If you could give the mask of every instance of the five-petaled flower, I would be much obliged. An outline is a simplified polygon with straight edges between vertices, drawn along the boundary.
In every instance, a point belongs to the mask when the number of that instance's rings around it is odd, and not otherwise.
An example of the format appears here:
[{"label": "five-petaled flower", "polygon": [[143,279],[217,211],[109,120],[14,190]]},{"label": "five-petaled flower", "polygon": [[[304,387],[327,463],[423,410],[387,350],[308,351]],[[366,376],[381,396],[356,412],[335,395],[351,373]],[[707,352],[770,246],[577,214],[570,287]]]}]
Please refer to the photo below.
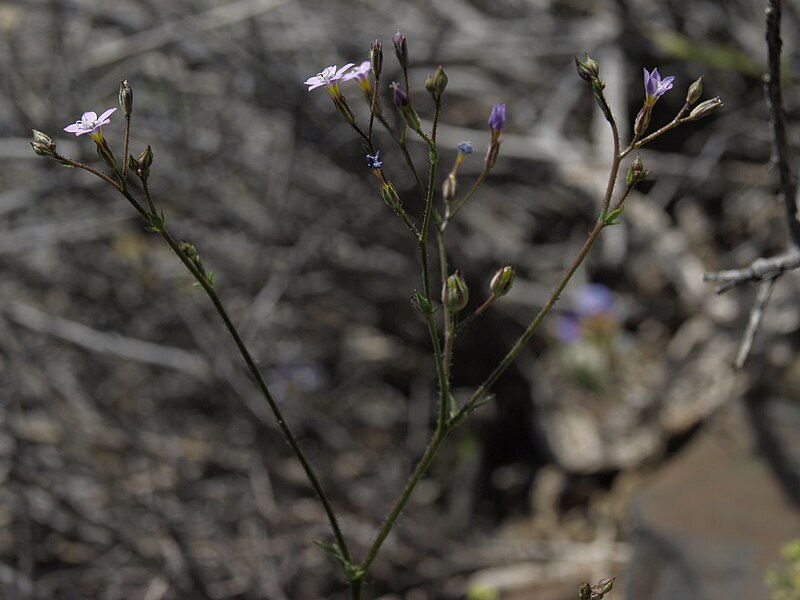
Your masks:
[{"label": "five-petaled flower", "polygon": [[94,111],[84,112],[80,120],[64,128],[65,132],[73,133],[77,136],[87,133],[97,141],[102,139],[101,127],[106,124],[110,123],[109,116],[118,109],[116,108],[110,108],[104,112],[98,117]]},{"label": "five-petaled flower", "polygon": [[367,154],[366,156],[368,167],[374,171],[380,169],[382,166],[382,162],[380,159],[380,151],[376,151],[375,155],[371,155]]},{"label": "five-petaled flower", "polygon": [[332,96],[336,97],[341,95],[338,86],[338,81],[342,79],[347,70],[354,66],[354,63],[349,63],[337,70],[337,65],[329,66],[315,76],[307,79],[304,84],[309,86],[308,91],[311,91],[319,87],[325,86],[328,91]]},{"label": "five-petaled flower", "polygon": [[644,83],[646,94],[645,104],[652,107],[661,96],[673,87],[674,76],[669,76],[662,79],[656,67],[650,72],[644,68]]}]

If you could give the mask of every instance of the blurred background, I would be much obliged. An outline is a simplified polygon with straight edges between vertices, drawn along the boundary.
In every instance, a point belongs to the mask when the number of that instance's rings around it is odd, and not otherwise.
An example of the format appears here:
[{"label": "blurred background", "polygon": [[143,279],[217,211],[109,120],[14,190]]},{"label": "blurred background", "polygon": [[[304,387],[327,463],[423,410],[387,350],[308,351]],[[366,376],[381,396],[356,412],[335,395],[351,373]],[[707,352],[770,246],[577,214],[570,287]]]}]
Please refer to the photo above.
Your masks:
[{"label": "blurred background", "polygon": [[[519,273],[514,289],[459,338],[454,375],[457,394],[469,392],[489,373],[545,300],[595,221],[610,162],[610,135],[587,86],[575,75],[574,57],[588,51],[597,61],[625,141],[643,98],[642,67],[676,76],[675,87],[655,105],[651,130],[669,121],[682,106],[689,83],[704,75],[704,99],[721,95],[726,107],[714,116],[670,132],[640,153],[652,176],[630,197],[621,225],[607,229],[553,314],[495,389],[497,397],[451,437],[374,565],[367,597],[388,599],[570,600],[582,581],[618,575],[612,598],[766,598],[765,575],[800,529],[798,293],[794,274],[780,279],[745,369],[731,367],[756,291],[748,286],[718,297],[702,274],[780,252],[789,243],[771,160],[771,137],[760,77],[765,68],[764,4],[756,1],[430,0],[404,1],[212,0],[23,0],[0,2],[0,595],[12,599],[344,599],[338,568],[312,542],[329,537],[323,514],[208,301],[161,240],[149,233],[130,206],[97,179],[34,155],[28,144],[31,127],[50,133],[62,154],[99,165],[91,140],[61,131],[84,113],[116,106],[119,79],[129,79],[135,95],[131,153],[151,144],[155,156],[150,185],[175,237],[193,241],[328,491],[357,557],[365,550],[428,440],[436,388],[427,332],[409,300],[420,281],[415,245],[380,197],[360,144],[321,89],[309,93],[302,82],[329,65],[366,60],[373,39],[384,41],[386,84],[400,77],[390,38],[399,29],[408,37],[413,100],[424,121],[432,116],[424,77],[442,64],[449,77],[440,131],[442,174],[451,167],[457,143],[469,138],[477,149],[461,170],[462,187],[480,172],[491,104],[505,101],[509,115],[499,160],[488,181],[448,231],[451,263],[465,275],[476,308],[498,266],[513,264]],[[796,138],[798,3],[784,6],[786,98],[791,140]],[[385,168],[415,218],[421,206],[399,150],[385,134],[378,137]],[[119,156],[123,118],[117,113],[103,131]],[[341,86],[362,121],[368,112],[355,84]],[[414,140],[411,153],[422,166],[428,152]]]}]

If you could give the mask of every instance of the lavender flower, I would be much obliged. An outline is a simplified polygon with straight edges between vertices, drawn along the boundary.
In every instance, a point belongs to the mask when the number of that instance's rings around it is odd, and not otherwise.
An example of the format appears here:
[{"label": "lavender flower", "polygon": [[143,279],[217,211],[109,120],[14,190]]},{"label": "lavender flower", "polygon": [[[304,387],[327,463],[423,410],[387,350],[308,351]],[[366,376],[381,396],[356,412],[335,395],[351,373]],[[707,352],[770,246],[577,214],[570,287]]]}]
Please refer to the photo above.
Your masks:
[{"label": "lavender flower", "polygon": [[382,162],[380,159],[380,151],[376,151],[375,155],[366,155],[368,167],[374,171],[380,169],[382,166]]},{"label": "lavender flower", "polygon": [[614,302],[613,294],[609,288],[601,284],[586,284],[579,289],[574,299],[573,305],[576,313],[581,317],[594,316],[603,313],[609,313],[612,311]]},{"label": "lavender flower", "polygon": [[116,108],[110,108],[104,112],[98,117],[94,111],[84,112],[80,120],[64,128],[65,132],[73,133],[78,136],[88,133],[94,139],[102,139],[101,127],[106,124],[110,123],[109,116],[118,109]]},{"label": "lavender flower", "polygon": [[646,94],[645,104],[652,107],[658,99],[673,87],[674,76],[669,76],[662,79],[656,67],[651,73],[644,67],[644,83]]},{"label": "lavender flower", "polygon": [[459,154],[468,155],[473,152],[473,147],[471,142],[467,141],[463,141],[458,144],[457,147]]},{"label": "lavender flower", "polygon": [[371,71],[371,61],[367,60],[354,68],[349,72],[342,76],[342,81],[346,81],[354,79],[358,81],[363,80],[367,78]]},{"label": "lavender flower", "polygon": [[319,87],[325,86],[331,95],[335,96],[339,96],[338,81],[342,79],[347,70],[354,66],[354,63],[348,63],[338,70],[336,65],[329,66],[315,76],[306,80],[304,84],[309,86],[308,91],[311,91]]},{"label": "lavender flower", "polygon": [[503,103],[499,103],[493,105],[488,122],[492,132],[499,132],[506,126],[506,105]]}]

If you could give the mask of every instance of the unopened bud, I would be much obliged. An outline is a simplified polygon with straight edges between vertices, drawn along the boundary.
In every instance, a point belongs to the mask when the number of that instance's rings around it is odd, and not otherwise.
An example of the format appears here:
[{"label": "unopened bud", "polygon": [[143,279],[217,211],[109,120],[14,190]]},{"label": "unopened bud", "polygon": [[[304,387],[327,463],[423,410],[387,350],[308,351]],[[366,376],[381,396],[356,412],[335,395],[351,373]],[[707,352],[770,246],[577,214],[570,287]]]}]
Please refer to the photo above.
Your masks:
[{"label": "unopened bud", "polygon": [[634,132],[636,136],[642,136],[647,130],[649,126],[651,117],[651,106],[646,104],[645,104],[637,115],[634,125]]},{"label": "unopened bud", "polygon": [[599,77],[599,64],[586,53],[583,62],[576,57],[575,60],[577,70],[580,77],[586,81],[590,81]]},{"label": "unopened bud", "polygon": [[696,106],[691,112],[688,118],[692,120],[697,120],[705,117],[711,114],[718,108],[724,106],[719,97],[716,97],[705,101]]},{"label": "unopened bud", "polygon": [[442,292],[442,302],[448,311],[455,313],[460,311],[468,305],[469,297],[469,293],[467,285],[463,277],[459,271],[457,271],[446,279]]},{"label": "unopened bud", "polygon": [[439,66],[436,70],[433,75],[428,75],[425,84],[426,89],[430,92],[435,99],[440,98],[444,92],[448,82],[448,78],[442,66]]},{"label": "unopened bud", "polygon": [[133,92],[128,80],[121,80],[119,90],[119,102],[123,115],[127,118],[131,117],[133,106]]},{"label": "unopened bud", "polygon": [[579,600],[590,600],[592,592],[591,591],[591,586],[587,583],[583,583],[579,588]]},{"label": "unopened bud", "polygon": [[400,207],[401,202],[398,194],[393,184],[389,182],[386,182],[382,184],[380,192],[385,203],[394,210]]},{"label": "unopened bud", "polygon": [[492,278],[490,284],[491,293],[493,297],[498,298],[507,294],[512,288],[516,275],[514,267],[510,265],[508,265],[499,269]]},{"label": "unopened bud", "polygon": [[442,193],[443,199],[446,204],[449,204],[456,195],[456,190],[457,182],[455,174],[451,172],[445,180],[442,186]]},{"label": "unopened bud", "polygon": [[687,93],[686,100],[687,105],[693,105],[699,99],[702,94],[703,87],[702,83],[704,78],[701,76],[689,86]]},{"label": "unopened bud", "polygon": [[153,161],[153,153],[150,145],[148,145],[138,158],[138,168],[136,169],[137,175],[141,178],[146,180],[149,175],[150,168]]},{"label": "unopened bud", "polygon": [[615,577],[600,579],[592,588],[592,592],[599,595],[602,599],[602,596],[608,593],[612,590],[615,579]]},{"label": "unopened bud", "polygon": [[377,39],[371,43],[370,52],[370,60],[373,73],[376,79],[378,80],[382,71],[383,61],[383,56],[382,43]]},{"label": "unopened bud", "polygon": [[139,171],[140,167],[140,163],[139,162],[133,155],[129,155],[128,158],[128,168],[135,173]]},{"label": "unopened bud", "polygon": [[393,37],[393,41],[399,63],[404,69],[407,68],[408,62],[408,52],[406,36],[404,35],[398,30]]},{"label": "unopened bud", "polygon": [[637,156],[628,169],[626,176],[626,183],[628,187],[630,187],[643,180],[649,175],[649,171],[645,169],[642,161],[639,155]]},{"label": "unopened bud", "polygon": [[56,144],[49,136],[38,130],[32,129],[32,134],[33,138],[30,143],[35,153],[40,156],[53,156],[56,149]]}]

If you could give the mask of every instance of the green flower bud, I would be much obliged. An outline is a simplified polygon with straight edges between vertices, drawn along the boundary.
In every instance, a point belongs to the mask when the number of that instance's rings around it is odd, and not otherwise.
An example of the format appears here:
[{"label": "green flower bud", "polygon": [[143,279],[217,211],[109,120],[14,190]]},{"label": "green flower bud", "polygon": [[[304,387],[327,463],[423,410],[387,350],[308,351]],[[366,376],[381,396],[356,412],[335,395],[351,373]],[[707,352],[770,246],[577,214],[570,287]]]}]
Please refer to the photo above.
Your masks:
[{"label": "green flower bud", "polygon": [[514,267],[510,265],[508,265],[499,269],[492,278],[490,284],[491,293],[493,297],[498,298],[507,294],[512,288],[516,275]]},{"label": "green flower bud", "polygon": [[702,94],[703,84],[702,86],[703,77],[701,76],[689,86],[687,93],[686,100],[687,105],[691,105],[697,102]]},{"label": "green flower bud", "polygon": [[688,118],[692,120],[697,120],[708,116],[718,108],[724,106],[719,97],[716,97],[705,101],[696,106],[691,112]]},{"label": "green flower bud", "polygon": [[599,64],[586,53],[583,61],[579,60],[576,56],[575,61],[577,70],[580,77],[586,81],[590,81],[599,77]]},{"label": "green flower bud", "polygon": [[454,173],[452,171],[445,180],[442,186],[442,192],[443,200],[449,204],[455,196],[456,190],[457,181]]},{"label": "green flower bud", "polygon": [[591,591],[591,586],[587,583],[583,583],[579,588],[579,600],[590,600],[592,592]]},{"label": "green flower bud", "polygon": [[127,80],[121,80],[119,90],[119,102],[123,115],[127,118],[131,117],[133,105],[133,94],[131,86]]},{"label": "green flower bud", "polygon": [[448,82],[448,78],[442,66],[439,66],[436,70],[433,75],[428,75],[425,84],[426,89],[430,92],[435,99],[440,98],[444,92]]},{"label": "green flower bud", "polygon": [[398,208],[401,204],[400,199],[395,187],[389,181],[382,184],[380,192],[385,203],[393,210]]},{"label": "green flower bud", "polygon": [[648,129],[651,117],[652,106],[645,104],[637,115],[634,125],[634,132],[636,136],[642,136]]},{"label": "green flower bud", "polygon": [[456,313],[465,308],[469,300],[469,293],[467,285],[460,272],[458,271],[448,277],[443,287],[442,294],[442,302],[448,311]]},{"label": "green flower bud", "polygon": [[628,187],[630,187],[643,180],[648,176],[649,172],[648,170],[644,169],[643,162],[638,154],[630,166],[626,175],[626,183]]},{"label": "green flower bud", "polygon": [[150,168],[153,161],[153,153],[150,145],[148,145],[138,158],[138,167],[136,170],[137,175],[142,179],[146,180],[149,175]]},{"label": "green flower bud", "polygon": [[370,60],[373,73],[376,79],[380,77],[382,71],[383,61],[383,56],[382,43],[376,39],[371,45],[370,52]]}]

